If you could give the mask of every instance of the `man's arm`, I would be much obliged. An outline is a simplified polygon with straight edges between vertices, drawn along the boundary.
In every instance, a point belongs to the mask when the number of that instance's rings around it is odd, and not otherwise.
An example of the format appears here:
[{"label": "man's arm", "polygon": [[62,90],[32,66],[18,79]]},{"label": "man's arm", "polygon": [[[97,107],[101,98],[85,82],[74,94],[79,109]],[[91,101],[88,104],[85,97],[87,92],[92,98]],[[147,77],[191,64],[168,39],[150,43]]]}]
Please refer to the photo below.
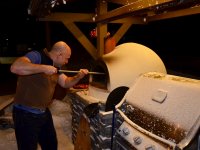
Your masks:
[{"label": "man's arm", "polygon": [[22,57],[17,58],[11,66],[10,68],[11,72],[19,75],[27,75],[39,73],[52,74],[57,73],[57,68],[54,67],[49,65],[35,64],[31,63],[30,59],[27,57],[24,56]]},{"label": "man's arm", "polygon": [[84,76],[88,74],[88,70],[86,69],[80,69],[80,72],[76,75],[72,77],[69,77],[62,73],[63,74],[59,75],[59,77],[58,82],[61,87],[65,88],[69,88],[73,86],[79,82]]}]

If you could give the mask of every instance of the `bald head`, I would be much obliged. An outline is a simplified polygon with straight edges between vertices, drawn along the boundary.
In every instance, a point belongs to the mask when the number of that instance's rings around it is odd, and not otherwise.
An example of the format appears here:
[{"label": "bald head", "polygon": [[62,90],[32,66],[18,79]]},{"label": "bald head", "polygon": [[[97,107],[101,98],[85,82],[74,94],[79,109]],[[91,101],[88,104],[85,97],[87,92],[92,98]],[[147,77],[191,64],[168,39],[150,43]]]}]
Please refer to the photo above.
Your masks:
[{"label": "bald head", "polygon": [[71,50],[69,46],[64,42],[62,41],[58,41],[60,42],[56,42],[52,47],[51,51],[54,52],[62,52],[68,50],[66,51]]},{"label": "bald head", "polygon": [[52,47],[49,53],[50,55],[50,56],[54,62],[56,64],[60,65],[64,65],[64,64],[68,63],[68,59],[70,58],[71,54],[71,49],[65,42],[61,41],[57,42],[52,46]]}]

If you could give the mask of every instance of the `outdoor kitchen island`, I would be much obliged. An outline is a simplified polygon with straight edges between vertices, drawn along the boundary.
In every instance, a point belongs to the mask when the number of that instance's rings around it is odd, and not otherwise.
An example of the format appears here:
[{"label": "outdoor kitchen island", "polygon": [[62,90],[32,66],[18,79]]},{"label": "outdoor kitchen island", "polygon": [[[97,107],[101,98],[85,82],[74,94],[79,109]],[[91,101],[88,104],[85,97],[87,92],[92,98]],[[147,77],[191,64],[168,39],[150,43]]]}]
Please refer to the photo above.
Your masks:
[{"label": "outdoor kitchen island", "polygon": [[[89,84],[88,89],[76,92],[71,95],[72,101],[72,140],[75,145],[75,149],[83,149],[88,145],[93,149],[111,149],[113,141],[112,135],[113,129],[113,121],[112,104],[122,100],[121,99],[130,86],[133,85],[136,80],[141,74],[152,71],[166,73],[165,67],[162,61],[156,53],[147,47],[143,45],[136,43],[125,43],[120,45],[119,45],[111,52],[103,56],[99,63],[94,67],[92,71],[101,72],[105,73],[105,75],[90,75]],[[81,130],[81,127],[84,127],[88,130]],[[88,140],[78,140],[84,138]]]}]

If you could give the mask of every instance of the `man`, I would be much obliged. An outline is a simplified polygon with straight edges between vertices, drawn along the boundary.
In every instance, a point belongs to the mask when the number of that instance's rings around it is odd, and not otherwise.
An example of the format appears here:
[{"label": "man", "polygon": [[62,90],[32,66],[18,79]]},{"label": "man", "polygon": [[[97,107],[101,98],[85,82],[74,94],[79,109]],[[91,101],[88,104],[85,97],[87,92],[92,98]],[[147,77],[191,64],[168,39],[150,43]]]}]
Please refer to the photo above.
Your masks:
[{"label": "man", "polygon": [[57,83],[62,87],[67,88],[71,87],[77,83],[88,73],[88,69],[80,69],[80,72],[76,75],[72,77],[69,77],[64,74],[59,74],[57,68],[67,64],[69,59],[71,55],[71,49],[64,41],[60,41],[55,43],[49,52],[45,49],[43,52],[32,51],[28,53],[24,56],[19,58],[12,64],[10,69],[12,73],[19,75],[18,80],[16,94],[14,99],[13,114],[14,125],[18,148],[20,150],[37,150],[38,142],[43,150],[57,150],[57,139],[51,113],[48,108],[52,100],[52,97]]}]

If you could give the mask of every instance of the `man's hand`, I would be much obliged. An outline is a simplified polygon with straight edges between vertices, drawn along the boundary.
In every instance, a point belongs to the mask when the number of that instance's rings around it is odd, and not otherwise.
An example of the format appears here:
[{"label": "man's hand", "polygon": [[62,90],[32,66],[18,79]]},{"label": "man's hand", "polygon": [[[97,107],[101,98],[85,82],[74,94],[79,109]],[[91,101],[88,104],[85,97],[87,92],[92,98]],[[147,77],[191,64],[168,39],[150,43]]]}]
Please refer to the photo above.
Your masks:
[{"label": "man's hand", "polygon": [[56,74],[58,71],[56,67],[48,65],[43,65],[43,71],[44,73],[49,75]]},{"label": "man's hand", "polygon": [[80,69],[78,75],[78,76],[81,80],[85,75],[87,75],[89,71],[86,69]]},{"label": "man's hand", "polygon": [[89,71],[86,69],[80,69],[77,75],[73,76],[74,77],[69,77],[64,74],[63,73],[59,75],[59,79],[58,81],[59,85],[62,85],[60,86],[64,88],[68,88],[72,87],[80,81],[84,76],[88,74]]}]

